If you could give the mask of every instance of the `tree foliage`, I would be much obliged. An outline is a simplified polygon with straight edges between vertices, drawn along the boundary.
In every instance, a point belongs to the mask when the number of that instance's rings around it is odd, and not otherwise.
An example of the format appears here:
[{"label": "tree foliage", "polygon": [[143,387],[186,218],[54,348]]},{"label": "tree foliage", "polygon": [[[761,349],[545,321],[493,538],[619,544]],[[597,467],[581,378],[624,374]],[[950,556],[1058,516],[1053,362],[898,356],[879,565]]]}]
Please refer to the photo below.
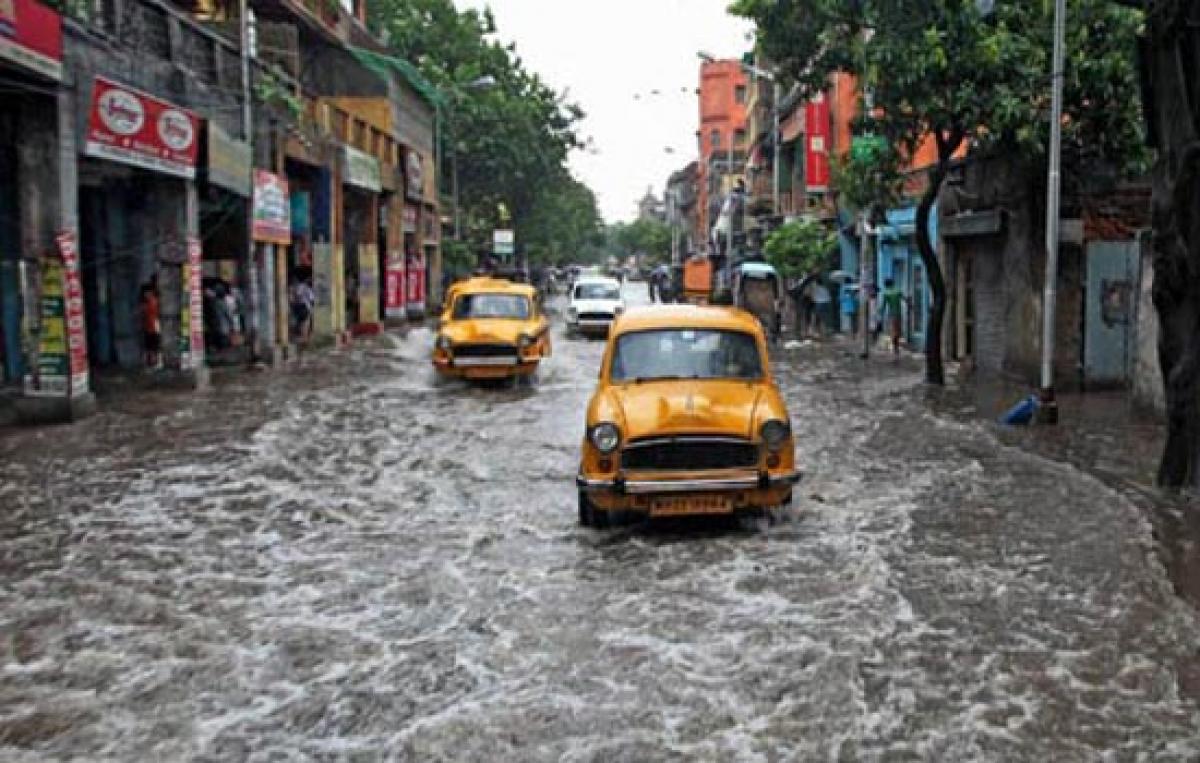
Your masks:
[{"label": "tree foliage", "polygon": [[[491,230],[505,223],[505,210],[517,230],[518,244],[541,257],[557,256],[546,237],[551,226],[564,236],[559,248],[568,247],[596,231],[600,221],[593,198],[565,169],[569,152],[582,146],[576,128],[584,113],[526,67],[513,45],[495,41],[496,23],[490,11],[457,10],[451,0],[380,0],[369,5],[371,27],[387,40],[392,52],[414,64],[443,93],[443,176],[449,178],[456,164],[464,232],[478,251],[490,245]],[[552,209],[565,210],[571,229],[564,231],[567,222],[551,225]],[[480,86],[485,77],[491,86]]]},{"label": "tree foliage", "polygon": [[671,242],[671,229],[665,222],[652,219],[638,219],[631,223],[619,223],[611,226],[612,238],[618,251],[614,253],[618,256],[644,255],[652,262],[664,262],[669,258]]},{"label": "tree foliage", "polygon": [[835,233],[819,222],[799,219],[784,224],[773,231],[765,242],[764,250],[768,260],[785,279],[800,278],[828,267],[831,260],[831,254],[837,250],[837,238]]}]

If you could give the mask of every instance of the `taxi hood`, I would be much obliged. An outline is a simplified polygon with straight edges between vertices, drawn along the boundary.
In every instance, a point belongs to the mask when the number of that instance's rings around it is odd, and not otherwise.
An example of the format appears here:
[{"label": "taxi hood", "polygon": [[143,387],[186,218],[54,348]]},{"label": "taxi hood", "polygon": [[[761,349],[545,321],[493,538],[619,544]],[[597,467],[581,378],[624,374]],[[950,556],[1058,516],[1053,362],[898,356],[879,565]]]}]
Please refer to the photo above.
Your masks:
[{"label": "taxi hood", "polygon": [[664,380],[614,385],[607,391],[623,422],[623,437],[626,441],[644,437],[674,434],[715,434],[753,438],[757,409],[764,393],[763,384],[754,381],[722,380]]},{"label": "taxi hood", "polygon": [[527,334],[530,329],[530,321],[518,319],[464,319],[445,323],[439,331],[455,344],[466,343],[487,343],[516,344],[522,334]]}]

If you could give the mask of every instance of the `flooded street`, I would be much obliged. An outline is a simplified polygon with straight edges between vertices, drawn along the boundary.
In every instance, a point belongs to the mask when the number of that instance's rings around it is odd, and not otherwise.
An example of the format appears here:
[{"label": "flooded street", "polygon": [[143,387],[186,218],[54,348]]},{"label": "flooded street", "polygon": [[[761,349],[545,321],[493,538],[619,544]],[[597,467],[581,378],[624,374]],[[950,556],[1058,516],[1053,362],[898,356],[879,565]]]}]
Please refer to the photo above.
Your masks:
[{"label": "flooded street", "polygon": [[481,388],[435,381],[427,359],[434,336],[426,329],[307,358],[301,371],[232,377],[196,398],[159,392],[112,403],[99,416],[69,427],[18,431],[0,438],[0,758],[7,761],[546,760],[1195,760],[1200,754],[1200,709],[1195,705],[1200,616],[1176,596],[1152,546],[1149,522],[1130,500],[1088,475],[1005,444],[988,426],[932,416],[921,401],[919,368],[880,360],[868,367],[832,348],[781,350],[775,368],[792,413],[804,480],[787,520],[770,528],[696,524],[590,530],[577,526],[574,479],[586,404],[597,374],[602,342],[565,339],[560,321],[554,328],[555,352],[532,387]]}]

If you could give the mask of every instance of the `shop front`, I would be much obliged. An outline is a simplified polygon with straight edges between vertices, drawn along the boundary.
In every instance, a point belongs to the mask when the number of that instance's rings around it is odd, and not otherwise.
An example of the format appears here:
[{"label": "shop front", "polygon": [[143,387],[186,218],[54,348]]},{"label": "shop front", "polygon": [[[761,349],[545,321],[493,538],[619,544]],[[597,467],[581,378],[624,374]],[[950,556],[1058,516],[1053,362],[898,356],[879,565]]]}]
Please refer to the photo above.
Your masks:
[{"label": "shop front", "polygon": [[375,334],[382,330],[380,306],[381,280],[379,252],[379,199],[382,188],[381,168],[378,158],[349,146],[342,146],[342,189],[344,276],[346,287],[346,323],[355,335]]},{"label": "shop front", "polygon": [[199,208],[196,180],[200,138],[200,120],[193,112],[109,78],[97,76],[91,80],[86,140],[78,169],[80,236],[88,357],[96,371],[134,372],[146,370],[201,386],[205,382]]},{"label": "shop front", "polygon": [[[11,0],[0,4],[0,73],[4,94],[0,99],[0,420],[13,413],[28,421],[69,420],[86,415],[94,409],[86,348],[75,197],[75,106],[71,91],[59,87],[63,76],[63,33],[60,15],[34,0]],[[15,400],[16,408],[6,412],[4,400]]]},{"label": "shop front", "polygon": [[253,191],[251,149],[247,143],[232,138],[211,120],[206,125],[202,156],[203,176],[199,191],[202,252],[202,324],[208,365],[240,364],[248,360],[248,289],[250,278],[247,262],[249,226],[247,222],[247,206]]},{"label": "shop front", "polygon": [[405,311],[409,319],[416,320],[425,317],[429,275],[428,266],[427,233],[424,228],[426,179],[424,168],[424,158],[420,152],[412,148],[405,148],[405,195],[403,247],[405,255]]}]

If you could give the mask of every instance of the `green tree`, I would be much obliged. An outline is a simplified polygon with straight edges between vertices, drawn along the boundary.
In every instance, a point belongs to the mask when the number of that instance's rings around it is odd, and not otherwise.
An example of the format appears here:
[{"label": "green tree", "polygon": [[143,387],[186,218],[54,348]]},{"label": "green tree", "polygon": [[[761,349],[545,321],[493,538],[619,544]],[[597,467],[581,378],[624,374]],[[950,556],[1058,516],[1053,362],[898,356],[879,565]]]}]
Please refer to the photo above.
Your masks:
[{"label": "green tree", "polygon": [[[917,207],[916,233],[918,249],[930,283],[929,327],[926,339],[926,376],[929,383],[944,384],[941,341],[946,303],[946,285],[929,233],[929,217],[955,154],[969,144],[982,151],[1001,150],[1016,156],[1040,157],[1045,145],[1052,4],[1037,0],[997,0],[992,16],[983,19],[974,0],[735,0],[730,11],[755,21],[762,51],[811,94],[822,90],[835,70],[854,73],[872,90],[876,107],[871,128],[904,156],[913,156],[925,139],[935,142],[936,156]],[[1140,158],[1135,76],[1128,56],[1138,25],[1137,15],[1106,0],[1072,0],[1072,22],[1067,49],[1074,51],[1065,81],[1064,152],[1082,159],[1116,158],[1118,165],[1135,164]]]},{"label": "green tree", "polygon": [[[451,0],[381,0],[370,5],[370,26],[388,40],[393,53],[411,62],[444,94],[445,155],[457,165],[461,214],[473,250],[480,251],[489,247],[491,231],[502,223],[502,210],[507,210],[521,240],[524,228],[532,224],[535,240],[546,227],[534,218],[546,218],[549,198],[564,191],[578,202],[577,188],[567,179],[566,162],[570,151],[581,146],[575,127],[584,114],[527,68],[513,46],[494,41],[496,27],[491,11],[457,10]],[[448,167],[443,167],[443,177],[451,174]],[[479,86],[485,79],[491,86]]]},{"label": "green tree", "polygon": [[817,221],[799,219],[783,224],[771,233],[765,242],[764,249],[767,259],[785,279],[799,278],[823,270],[830,264],[831,256],[837,250],[837,238],[835,233]]},{"label": "green tree", "polygon": [[622,257],[633,255],[644,255],[653,263],[665,262],[670,256],[671,230],[667,224],[658,220],[648,219],[638,219],[631,223],[620,223],[613,226],[613,235],[618,251],[614,253]]}]

